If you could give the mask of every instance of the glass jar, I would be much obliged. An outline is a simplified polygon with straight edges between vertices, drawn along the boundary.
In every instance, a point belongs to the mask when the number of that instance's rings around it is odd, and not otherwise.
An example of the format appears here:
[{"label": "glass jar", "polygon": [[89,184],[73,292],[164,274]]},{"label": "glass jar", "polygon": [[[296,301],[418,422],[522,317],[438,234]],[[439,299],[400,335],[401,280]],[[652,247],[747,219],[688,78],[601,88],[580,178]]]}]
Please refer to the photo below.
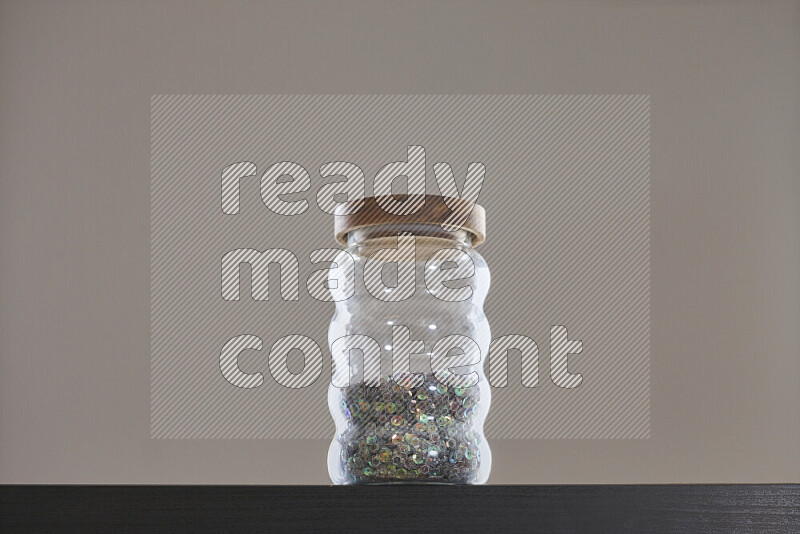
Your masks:
[{"label": "glass jar", "polygon": [[335,367],[328,395],[329,408],[336,424],[336,435],[329,449],[328,468],[333,484],[410,483],[485,484],[491,468],[491,451],[482,431],[490,403],[490,390],[482,365],[491,340],[490,328],[482,307],[491,282],[487,264],[474,247],[484,240],[485,215],[482,208],[474,204],[467,220],[455,231],[445,231],[442,225],[452,213],[441,197],[427,195],[424,208],[412,215],[398,216],[381,211],[374,198],[364,199],[365,206],[355,215],[337,216],[337,239],[347,245],[330,272],[329,284],[337,307],[329,329],[329,342]]}]

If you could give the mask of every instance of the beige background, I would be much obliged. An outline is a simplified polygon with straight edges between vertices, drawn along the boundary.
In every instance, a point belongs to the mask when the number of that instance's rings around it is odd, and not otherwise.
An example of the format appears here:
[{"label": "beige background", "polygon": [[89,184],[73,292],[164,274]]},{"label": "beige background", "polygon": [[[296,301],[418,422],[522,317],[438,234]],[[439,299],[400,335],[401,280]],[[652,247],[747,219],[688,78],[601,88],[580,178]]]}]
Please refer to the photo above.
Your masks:
[{"label": "beige background", "polygon": [[[487,439],[554,438],[580,439],[649,438],[650,282],[650,97],[637,95],[464,96],[460,95],[368,96],[215,96],[179,95],[154,98],[151,127],[151,436],[157,438],[331,438],[336,430],[326,402],[331,370],[327,336],[335,304],[311,299],[305,282],[316,267],[308,259],[313,250],[334,246],[334,218],[315,202],[324,180],[318,173],[319,165],[334,156],[358,164],[366,176],[366,194],[373,194],[373,178],[387,162],[407,157],[407,142],[426,148],[426,191],[440,192],[432,168],[437,161],[449,162],[461,188],[468,162],[478,160],[487,168],[479,199],[487,214],[487,241],[479,249],[491,268],[492,278],[484,308],[494,339],[508,334],[527,335],[541,346],[540,383],[536,389],[522,387],[519,356],[511,357],[509,386],[492,390],[490,415],[485,426]],[[242,352],[237,363],[245,372],[267,372],[269,349],[282,335],[303,334],[325,349],[320,379],[302,389],[284,389],[267,373],[264,384],[255,390],[233,387],[220,373],[220,350],[226,341],[239,334],[258,335],[266,350]],[[267,210],[259,192],[259,176],[240,179],[240,213],[228,216],[220,209],[220,172],[230,163],[246,159],[266,173],[270,163],[288,158],[310,170],[309,209],[291,218]],[[254,300],[250,293],[253,268],[243,270],[241,300],[232,303],[221,298],[221,257],[240,247],[289,249],[298,259],[300,287],[297,301],[283,301],[273,288],[268,302]],[[569,371],[586,377],[578,388],[566,390],[550,381],[550,324],[564,324],[573,339],[581,339],[584,351],[569,359]],[[427,311],[443,323],[427,344],[457,331],[457,322],[448,329],[443,315],[460,315],[460,308],[439,307]],[[423,299],[409,318],[390,302],[379,308],[413,325],[426,314]],[[391,342],[389,326],[362,331],[383,346]],[[411,325],[414,340],[431,336],[423,325],[422,331]],[[287,358],[302,367],[296,354]]]},{"label": "beige background", "polygon": [[756,482],[800,481],[800,175],[800,3],[796,2],[348,2],[0,2],[0,454],[0,483],[328,483],[323,461],[328,441],[260,440],[149,440],[149,107],[151,94],[319,93],[650,94],[652,114],[652,411],[650,440],[570,440],[494,441],[493,483]]}]

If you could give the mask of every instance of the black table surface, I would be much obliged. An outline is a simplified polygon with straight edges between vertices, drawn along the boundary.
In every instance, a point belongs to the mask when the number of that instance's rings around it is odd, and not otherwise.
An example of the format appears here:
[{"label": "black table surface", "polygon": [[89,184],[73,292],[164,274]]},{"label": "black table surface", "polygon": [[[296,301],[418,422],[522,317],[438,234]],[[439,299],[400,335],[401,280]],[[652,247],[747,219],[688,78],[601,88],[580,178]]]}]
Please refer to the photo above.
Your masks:
[{"label": "black table surface", "polygon": [[430,532],[717,532],[800,533],[800,485],[774,484],[766,485],[580,485],[560,486],[496,485],[467,487],[418,485],[329,487],[325,486],[0,486],[0,532],[48,532],[67,530],[114,532],[151,531],[190,532],[323,532],[327,531]]}]

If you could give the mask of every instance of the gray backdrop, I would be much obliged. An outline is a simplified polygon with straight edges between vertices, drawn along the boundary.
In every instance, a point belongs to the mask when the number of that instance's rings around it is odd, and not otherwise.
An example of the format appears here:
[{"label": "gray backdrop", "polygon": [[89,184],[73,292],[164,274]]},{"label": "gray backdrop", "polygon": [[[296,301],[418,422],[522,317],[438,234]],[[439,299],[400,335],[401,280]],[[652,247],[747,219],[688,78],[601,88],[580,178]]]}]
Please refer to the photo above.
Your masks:
[{"label": "gray backdrop", "polygon": [[[389,162],[407,159],[407,144],[425,147],[427,192],[440,193],[432,166],[447,161],[462,192],[468,163],[481,162],[487,170],[478,201],[487,211],[487,243],[480,248],[492,271],[492,282],[485,308],[495,339],[512,333],[533,339],[539,347],[539,387],[523,388],[519,353],[509,355],[509,385],[493,390],[487,438],[649,438],[650,262],[650,107],[647,95],[538,96],[154,96],[151,109],[151,434],[158,438],[332,438],[335,426],[327,408],[327,387],[331,373],[327,331],[334,304],[313,300],[305,282],[316,266],[309,259],[310,251],[338,246],[333,239],[333,216],[320,209],[316,194],[324,180],[318,170],[323,163],[344,160],[358,165],[365,174],[368,195],[377,171]],[[221,294],[221,259],[232,250],[286,249],[298,258],[300,287],[297,300],[280,299],[278,269],[269,275],[269,301],[253,300],[249,287],[241,288],[239,301],[225,301]],[[309,388],[283,388],[268,371],[269,348],[281,337],[300,334],[312,338],[325,354],[322,375]],[[310,190],[290,196],[307,200],[308,209],[292,216],[271,212],[261,199],[259,180],[271,165],[287,160],[302,165],[310,176]],[[263,350],[241,353],[238,365],[248,373],[266,373],[267,381],[257,389],[238,388],[226,381],[220,370],[220,351],[227,340],[243,334],[262,338]],[[582,340],[582,352],[568,358],[568,372],[582,375],[579,387],[565,389],[551,381],[550,325],[566,326],[570,338]],[[221,169],[245,161],[255,164],[255,176],[239,179],[239,213],[222,212]],[[295,373],[304,369],[298,353],[288,359]],[[252,269],[248,268],[239,283],[249,283]],[[362,335],[381,336],[381,331],[358,331]]]},{"label": "gray backdrop", "polygon": [[[631,440],[494,440],[493,483],[732,482],[797,481],[800,477],[800,387],[800,286],[798,282],[800,210],[798,87],[800,83],[800,9],[797,2],[407,2],[390,4],[357,2],[6,2],[0,3],[0,247],[0,478],[1,482],[220,483],[326,483],[326,439],[158,440],[150,439],[150,103],[153,94],[597,94],[650,95],[651,263],[650,439]],[[513,278],[497,276],[503,260],[489,248],[500,230],[490,220],[490,236],[483,250],[499,283],[512,283]],[[518,318],[494,329],[538,333],[543,321]],[[313,234],[330,245],[326,228],[314,226]],[[507,177],[515,189],[530,192],[518,177]]]}]

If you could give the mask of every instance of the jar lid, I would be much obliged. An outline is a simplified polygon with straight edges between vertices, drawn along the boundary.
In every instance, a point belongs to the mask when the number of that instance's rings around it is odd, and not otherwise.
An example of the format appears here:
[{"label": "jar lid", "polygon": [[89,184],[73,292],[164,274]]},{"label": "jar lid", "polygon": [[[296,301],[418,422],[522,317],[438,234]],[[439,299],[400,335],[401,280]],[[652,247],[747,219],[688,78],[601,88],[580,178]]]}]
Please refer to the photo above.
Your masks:
[{"label": "jar lid", "polygon": [[[396,195],[388,196],[370,197],[340,204],[336,207],[334,221],[335,239],[343,246],[348,245],[348,234],[355,230],[368,227],[389,224],[457,224],[472,236],[472,245],[477,246],[485,240],[486,217],[484,208],[469,201],[451,197],[446,198],[439,195]],[[408,204],[411,210],[424,200],[424,205],[413,213],[398,215],[385,210],[381,205],[393,201]],[[364,204],[354,213],[347,213],[362,203]]]}]

